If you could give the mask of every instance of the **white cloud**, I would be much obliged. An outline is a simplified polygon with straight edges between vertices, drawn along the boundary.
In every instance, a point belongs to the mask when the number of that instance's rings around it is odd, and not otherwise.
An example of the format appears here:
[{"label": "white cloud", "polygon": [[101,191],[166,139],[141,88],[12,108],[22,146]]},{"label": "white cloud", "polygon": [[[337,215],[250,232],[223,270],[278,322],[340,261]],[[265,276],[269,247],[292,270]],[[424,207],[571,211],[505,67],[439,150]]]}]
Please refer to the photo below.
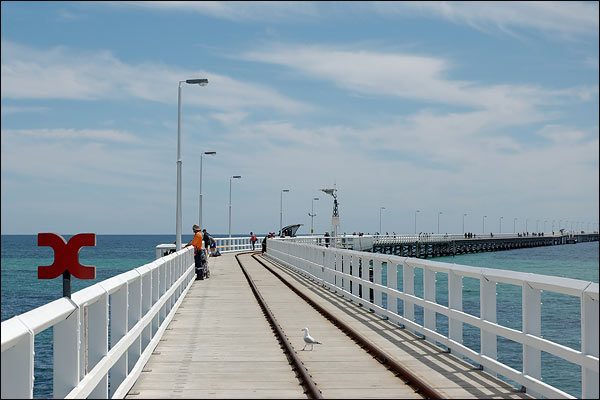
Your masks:
[{"label": "white cloud", "polygon": [[584,63],[587,67],[597,70],[599,69],[599,60],[598,56],[592,57],[594,56],[590,56],[585,58]]},{"label": "white cloud", "polygon": [[130,97],[169,104],[178,101],[174,93],[178,81],[191,77],[200,76],[209,78],[209,85],[203,88],[186,88],[185,102],[215,109],[266,108],[290,113],[308,111],[310,106],[289,98],[266,86],[240,81],[224,75],[202,70],[188,70],[151,63],[132,65],[124,63],[107,51],[89,52],[79,52],[61,47],[40,50],[2,40],[1,93],[2,99],[57,99],[90,100],[124,98]]},{"label": "white cloud", "polygon": [[140,139],[131,133],[117,130],[80,129],[21,129],[11,130],[2,130],[2,135],[7,135],[25,137],[41,140],[71,140],[94,141],[125,143],[133,143],[140,142]]},{"label": "white cloud", "polygon": [[30,106],[3,106],[0,110],[2,115],[6,115],[20,113],[40,113],[47,112],[49,109],[46,107]]},{"label": "white cloud", "polygon": [[582,35],[598,35],[598,2],[530,1],[511,2],[485,1],[420,1],[347,3],[342,7],[336,5],[302,1],[292,2],[266,2],[262,1],[248,2],[186,1],[146,1],[128,2],[111,2],[114,6],[142,7],[154,10],[193,12],[213,17],[236,21],[267,21],[271,23],[320,19],[328,15],[343,16],[370,13],[387,17],[420,15],[437,17],[459,24],[465,24],[479,30],[487,32],[494,28],[510,35],[516,34],[511,29],[526,28],[564,37],[570,37]]},{"label": "white cloud", "polygon": [[579,129],[575,129],[571,127],[567,127],[558,125],[546,125],[536,133],[540,136],[548,139],[555,143],[564,144],[575,142],[580,142],[589,137],[589,133]]},{"label": "white cloud", "polygon": [[200,1],[125,1],[121,2],[112,3],[113,5],[143,7],[156,10],[177,11],[193,12],[213,17],[236,21],[262,21],[266,20],[270,22],[288,21],[295,19],[301,20],[307,17],[316,17],[318,14],[318,5],[310,2],[296,1],[280,1],[276,2],[266,1],[238,2]]},{"label": "white cloud", "polygon": [[555,103],[562,97],[577,97],[589,99],[593,93],[597,93],[597,86],[585,88],[570,88],[562,90],[549,90],[530,85],[492,84],[455,80],[448,78],[451,63],[443,59],[435,57],[402,53],[387,53],[383,52],[333,48],[321,46],[288,45],[248,52],[242,55],[244,59],[281,65],[291,68],[311,77],[328,81],[351,92],[373,95],[389,96],[456,106],[467,106],[475,109],[492,110],[497,114],[514,119],[525,119],[536,118],[539,113],[539,106]]},{"label": "white cloud", "polygon": [[599,23],[598,2],[556,2],[552,1],[484,2],[445,1],[441,2],[427,1],[410,1],[408,2],[379,2],[374,4],[375,9],[386,16],[393,15],[410,15],[415,14],[438,17],[459,24],[465,24],[482,31],[488,31],[494,27],[504,32],[513,33],[510,29],[519,28],[528,28],[563,37],[584,36],[598,36]]}]

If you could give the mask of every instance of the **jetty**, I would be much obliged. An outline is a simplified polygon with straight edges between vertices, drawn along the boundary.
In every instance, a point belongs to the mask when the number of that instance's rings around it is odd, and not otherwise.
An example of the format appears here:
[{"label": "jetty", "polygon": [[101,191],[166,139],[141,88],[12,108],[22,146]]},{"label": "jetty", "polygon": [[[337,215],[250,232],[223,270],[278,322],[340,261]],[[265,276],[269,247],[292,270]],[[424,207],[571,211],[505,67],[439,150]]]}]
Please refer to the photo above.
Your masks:
[{"label": "jetty", "polygon": [[[599,283],[503,270],[471,267],[375,251],[375,246],[397,246],[409,243],[386,243],[384,237],[336,237],[325,243],[324,237],[268,238],[266,252],[251,251],[249,238],[222,238],[217,241],[223,256],[209,258],[210,279],[196,280],[192,247],[170,253],[170,245],[157,246],[157,260],[74,293],[71,299],[63,298],[2,322],[2,398],[33,398],[36,335],[48,329],[53,329],[53,398],[490,398],[575,397],[543,381],[541,368],[553,360],[541,356],[543,352],[581,367],[581,395],[585,398],[598,398]],[[581,348],[571,348],[542,337],[541,291],[573,296],[580,300]],[[518,286],[523,292],[520,307],[521,329],[508,328],[496,316],[498,284]],[[507,339],[522,345],[522,368],[515,369],[498,359],[498,338]],[[479,280],[480,315],[473,315],[463,309],[463,279],[467,278]],[[480,331],[480,347],[474,350],[463,343],[463,331],[466,324]],[[302,329],[306,327],[321,344],[305,345]],[[495,241],[499,250],[511,239],[496,236],[485,241]],[[416,271],[423,280],[423,294],[415,293]],[[446,292],[447,305],[435,300],[440,289]],[[447,329],[440,329],[439,316],[448,320]],[[447,245],[453,241],[438,237],[436,243]],[[440,286],[439,276],[444,274],[447,286]],[[417,308],[424,310],[422,319],[416,318]]]}]

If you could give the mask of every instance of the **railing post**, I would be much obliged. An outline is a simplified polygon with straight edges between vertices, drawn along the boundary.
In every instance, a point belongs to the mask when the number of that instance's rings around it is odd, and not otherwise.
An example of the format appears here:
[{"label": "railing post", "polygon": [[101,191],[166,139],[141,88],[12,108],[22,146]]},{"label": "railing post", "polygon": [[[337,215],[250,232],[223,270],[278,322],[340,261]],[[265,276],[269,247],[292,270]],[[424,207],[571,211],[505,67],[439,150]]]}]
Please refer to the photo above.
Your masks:
[{"label": "railing post", "polygon": [[[522,321],[523,333],[541,337],[541,290],[533,288],[525,281],[522,286]],[[523,346],[523,374],[536,379],[541,379],[541,351],[524,343]]]},{"label": "railing post", "polygon": [[[497,322],[496,315],[496,282],[488,280],[483,274],[480,278],[480,319],[494,323]],[[481,354],[489,357],[496,361],[497,358],[497,338],[494,333],[488,332],[484,329],[481,329],[480,335],[481,345]]]},{"label": "railing post", "polygon": [[[414,267],[407,264],[409,263],[404,262],[403,267],[403,290],[405,294],[414,295]],[[409,300],[404,300],[404,317],[409,320],[413,322],[415,321],[414,307],[414,303]]]},{"label": "railing post", "polygon": [[[128,283],[128,300],[129,304],[128,313],[128,332],[140,321],[142,314],[142,277],[139,276]],[[142,333],[128,349],[128,369],[127,373],[131,372],[133,367],[140,357],[142,350]]]},{"label": "railing post", "polygon": [[[108,293],[106,292],[94,303],[87,306],[88,310],[88,367],[86,373],[90,371],[108,353]],[[108,373],[100,381],[94,390],[90,393],[89,398],[108,398]]]},{"label": "railing post", "polygon": [[[152,275],[151,283],[152,287],[151,286],[152,292],[152,306],[157,302],[160,296],[160,272],[158,266],[154,266],[151,273]],[[154,316],[152,323],[152,328],[151,337],[154,337],[157,331],[160,324],[160,312]]]},{"label": "railing post", "polygon": [[[591,284],[595,286],[596,298],[592,297],[592,293],[590,291],[590,286],[583,291],[581,299],[581,320],[582,348],[582,353],[596,357],[599,357],[599,313],[598,288],[598,284]],[[599,398],[599,373],[587,368],[582,368],[582,398]]]},{"label": "railing post", "polygon": [[[380,260],[375,260],[374,258],[373,263],[373,281],[375,284],[382,285],[382,264]],[[382,291],[374,288],[374,302],[376,306],[382,307]]]},{"label": "railing post", "polygon": [[[369,280],[369,260],[365,257],[360,257],[361,268],[359,272],[360,280],[368,282]],[[366,300],[366,302],[362,302],[363,305],[370,302],[369,293],[369,287],[361,282],[360,285],[359,292],[361,295],[361,299]]]},{"label": "railing post", "polygon": [[79,307],[76,307],[72,313],[63,321],[60,322],[53,327],[53,398],[64,398],[79,382],[80,356],[80,347],[81,343],[80,334],[81,330],[80,323],[80,316]]},{"label": "railing post", "polygon": [[11,348],[1,353],[1,396],[3,399],[8,398],[33,398],[34,370],[34,333],[17,317],[15,317],[13,329],[23,332],[21,339]]},{"label": "railing post", "polygon": [[[448,305],[451,310],[461,311],[463,310],[462,295],[463,277],[450,270],[448,276]],[[454,341],[461,344],[463,343],[463,323],[459,320],[454,319],[450,316],[448,321],[449,327],[449,338]]]},{"label": "railing post", "polygon": [[[387,264],[387,287],[398,290],[398,283],[397,285],[398,277],[398,268],[396,263],[388,259]],[[394,317],[395,322],[399,323],[400,319],[396,317],[398,314],[398,297],[394,295],[388,295],[387,300],[387,309],[392,311],[393,319]]]},{"label": "railing post", "polygon": [[[341,274],[346,274],[349,270],[350,260],[350,256],[342,253],[341,255],[340,253],[341,259],[340,268],[339,270],[343,273]],[[342,290],[346,290],[348,279],[347,279],[343,277],[341,279],[340,287]]]},{"label": "railing post", "polygon": [[[128,284],[126,283],[119,289],[110,296],[110,347],[112,348],[127,334],[128,328]],[[111,397],[126,377],[128,373],[128,364],[127,351],[115,363],[110,369],[110,378],[109,397]]]},{"label": "railing post", "polygon": [[359,275],[359,271],[361,262],[359,257],[355,255],[350,255],[351,262],[350,273],[352,277],[350,283],[351,281],[350,287],[352,295],[358,297],[359,293],[359,283],[357,279]]},{"label": "railing post", "polygon": [[[424,299],[435,303],[436,297],[436,275],[435,271],[431,270],[427,268],[423,268]],[[424,308],[424,327],[433,331],[435,331],[436,327],[436,316],[434,311]]]}]

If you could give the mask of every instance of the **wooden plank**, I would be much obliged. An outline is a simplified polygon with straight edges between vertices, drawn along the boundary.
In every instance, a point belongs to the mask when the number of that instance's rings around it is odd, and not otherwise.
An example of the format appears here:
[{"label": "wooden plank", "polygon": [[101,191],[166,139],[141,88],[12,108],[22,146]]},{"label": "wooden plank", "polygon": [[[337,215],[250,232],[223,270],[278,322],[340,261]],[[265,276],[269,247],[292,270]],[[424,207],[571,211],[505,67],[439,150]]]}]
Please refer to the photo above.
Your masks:
[{"label": "wooden plank", "polygon": [[[321,391],[324,398],[360,398],[364,397],[381,398],[387,397],[398,398],[422,398],[417,394],[400,379],[357,345],[346,335],[300,298],[253,259],[245,257],[244,264],[272,311]],[[305,326],[309,327],[311,335],[324,344],[315,346],[312,351],[301,351],[304,346],[302,330]],[[357,366],[353,369],[347,368],[350,363]]]},{"label": "wooden plank", "polygon": [[195,282],[156,349],[145,367],[146,372],[142,373],[128,394],[127,398],[171,398],[175,397],[198,398],[306,398],[299,383],[253,295],[239,267],[231,255],[211,259],[211,279]]}]

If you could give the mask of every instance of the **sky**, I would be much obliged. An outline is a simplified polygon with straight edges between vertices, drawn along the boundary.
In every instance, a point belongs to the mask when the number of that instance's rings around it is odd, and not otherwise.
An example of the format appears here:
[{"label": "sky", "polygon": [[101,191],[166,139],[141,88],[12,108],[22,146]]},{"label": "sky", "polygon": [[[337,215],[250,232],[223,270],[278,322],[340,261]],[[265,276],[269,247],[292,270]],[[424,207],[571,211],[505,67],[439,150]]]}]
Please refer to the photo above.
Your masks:
[{"label": "sky", "polygon": [[[560,228],[597,229],[599,205],[599,13],[598,2],[162,2],[1,2],[1,234],[35,234],[39,232],[117,234],[174,234],[176,227],[178,85],[187,79],[207,78],[208,86],[181,84],[182,233],[186,235],[199,220],[200,181],[202,186],[204,227],[213,234],[228,234],[230,204],[232,234],[279,231],[280,215],[284,224],[303,223],[299,233],[310,233],[312,212],[315,233],[330,231],[333,198],[319,189],[337,188],[341,232],[377,232],[402,233],[425,232],[438,233],[540,231]],[[202,157],[202,178],[200,174],[201,153],[216,150],[216,155]]]}]

